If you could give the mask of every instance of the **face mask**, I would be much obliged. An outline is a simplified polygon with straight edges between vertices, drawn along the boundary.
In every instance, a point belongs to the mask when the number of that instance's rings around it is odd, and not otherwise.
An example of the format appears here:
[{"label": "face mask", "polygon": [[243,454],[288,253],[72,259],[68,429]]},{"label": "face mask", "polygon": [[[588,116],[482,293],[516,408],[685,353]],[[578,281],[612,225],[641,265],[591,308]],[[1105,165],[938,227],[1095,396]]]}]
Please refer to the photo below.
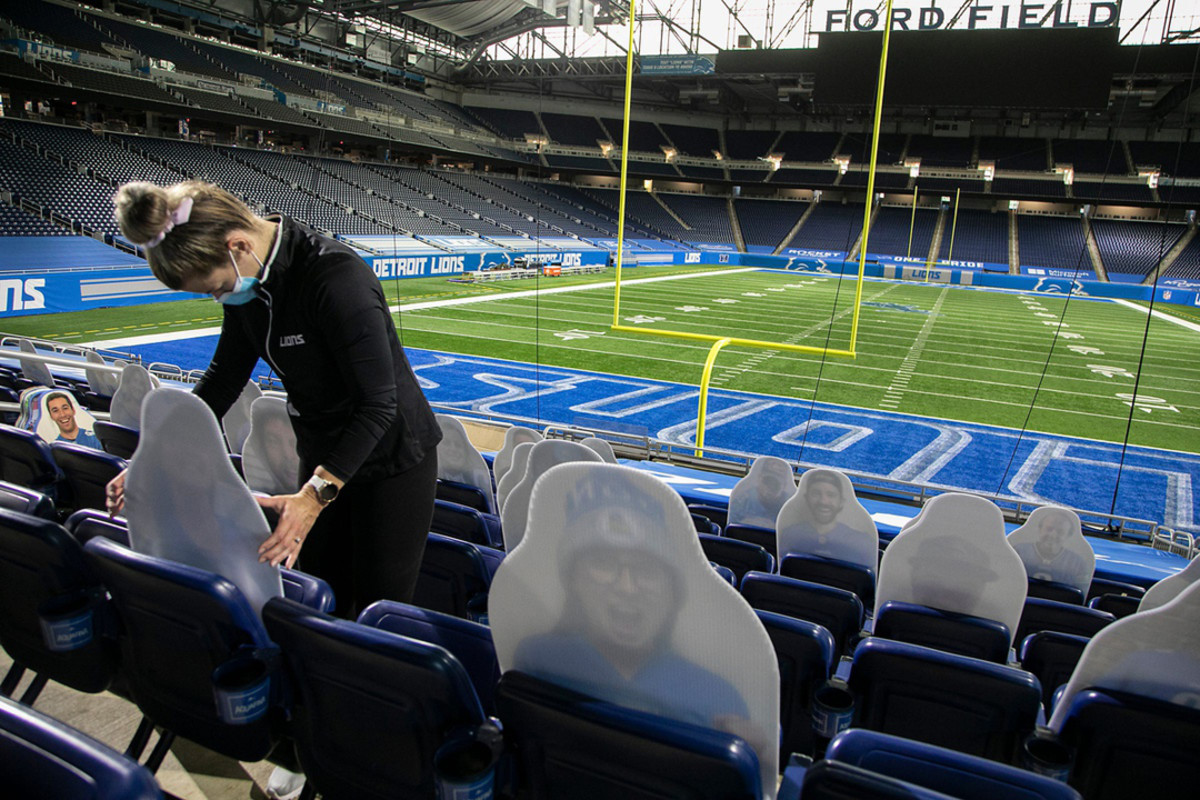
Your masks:
[{"label": "face mask", "polygon": [[[256,288],[260,282],[258,277],[247,277],[239,274],[232,290],[214,298],[219,303],[223,305],[244,305],[257,297]],[[231,249],[229,254],[237,274],[237,264]],[[263,268],[263,264],[251,250],[252,257],[260,264],[260,273]]]}]

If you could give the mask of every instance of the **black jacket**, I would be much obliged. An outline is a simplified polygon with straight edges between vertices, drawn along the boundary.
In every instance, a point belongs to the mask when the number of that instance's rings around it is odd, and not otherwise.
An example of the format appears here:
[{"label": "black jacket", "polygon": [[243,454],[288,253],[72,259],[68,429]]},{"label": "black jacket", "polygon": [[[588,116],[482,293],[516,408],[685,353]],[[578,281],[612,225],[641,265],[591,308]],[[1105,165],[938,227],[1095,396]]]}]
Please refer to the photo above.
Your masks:
[{"label": "black jacket", "polygon": [[343,480],[373,481],[399,474],[417,464],[441,440],[440,428],[401,347],[378,277],[355,252],[345,245],[318,234],[287,216],[280,218],[280,242],[265,282],[258,286],[258,298],[240,306],[225,306],[221,335],[212,362],[194,391],[221,418],[236,400],[261,356],[280,378],[286,388],[301,461],[307,475],[319,464]]}]

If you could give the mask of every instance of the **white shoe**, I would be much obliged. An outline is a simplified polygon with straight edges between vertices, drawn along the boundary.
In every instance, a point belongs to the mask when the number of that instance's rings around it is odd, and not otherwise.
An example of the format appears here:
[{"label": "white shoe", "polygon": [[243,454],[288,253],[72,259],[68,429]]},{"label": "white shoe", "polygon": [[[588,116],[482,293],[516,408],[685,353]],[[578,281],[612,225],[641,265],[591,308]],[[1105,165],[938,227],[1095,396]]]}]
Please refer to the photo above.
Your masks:
[{"label": "white shoe", "polygon": [[300,772],[293,772],[276,765],[268,780],[266,790],[267,797],[273,800],[296,800],[300,795],[304,787],[306,779],[304,774]]}]

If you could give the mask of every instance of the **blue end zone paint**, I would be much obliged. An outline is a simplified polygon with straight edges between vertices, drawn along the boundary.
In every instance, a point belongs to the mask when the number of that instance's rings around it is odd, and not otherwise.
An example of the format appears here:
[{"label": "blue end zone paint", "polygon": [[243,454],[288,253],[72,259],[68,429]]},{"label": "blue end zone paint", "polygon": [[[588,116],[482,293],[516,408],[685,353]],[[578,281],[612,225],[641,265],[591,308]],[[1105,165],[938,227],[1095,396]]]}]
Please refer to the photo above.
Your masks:
[{"label": "blue end zone paint", "polygon": [[[718,449],[779,456],[889,478],[1042,503],[1052,502],[1107,513],[1116,487],[1122,448],[1115,444],[966,423],[816,403],[810,420],[809,402],[719,389],[710,393],[706,445]],[[687,446],[695,442],[698,389],[694,386],[413,349],[407,352],[429,400],[465,413],[498,413],[537,423],[549,420],[581,427],[596,427],[652,437]],[[1126,451],[1115,511],[1123,516],[1160,521],[1171,527],[1194,530],[1199,510],[1192,486],[1200,481],[1200,455],[1130,446]],[[206,367],[215,345],[215,336],[131,348],[148,361],[166,361],[189,369]],[[255,377],[268,374],[261,362]]]}]

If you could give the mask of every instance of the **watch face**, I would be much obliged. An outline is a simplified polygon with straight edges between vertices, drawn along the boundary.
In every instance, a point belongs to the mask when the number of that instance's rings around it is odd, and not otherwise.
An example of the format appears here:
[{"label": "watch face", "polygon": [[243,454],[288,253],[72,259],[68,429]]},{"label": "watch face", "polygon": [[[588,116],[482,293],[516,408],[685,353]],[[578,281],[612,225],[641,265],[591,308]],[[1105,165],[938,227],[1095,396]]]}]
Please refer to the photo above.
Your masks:
[{"label": "watch face", "polygon": [[326,484],[317,490],[317,495],[320,501],[324,503],[329,503],[337,497],[339,490],[337,486],[331,482]]}]

